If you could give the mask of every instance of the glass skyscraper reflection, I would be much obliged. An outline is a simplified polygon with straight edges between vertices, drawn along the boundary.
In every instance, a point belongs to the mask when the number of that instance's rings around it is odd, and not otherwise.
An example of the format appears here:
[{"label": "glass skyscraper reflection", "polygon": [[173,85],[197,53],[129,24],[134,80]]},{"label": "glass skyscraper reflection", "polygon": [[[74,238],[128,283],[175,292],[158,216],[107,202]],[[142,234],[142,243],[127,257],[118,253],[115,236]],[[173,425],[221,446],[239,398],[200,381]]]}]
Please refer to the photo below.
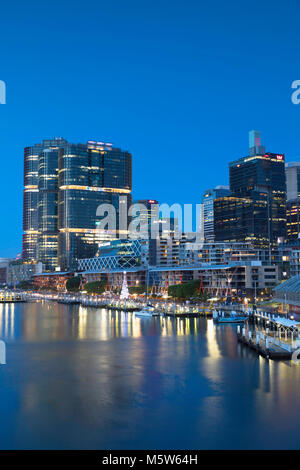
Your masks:
[{"label": "glass skyscraper reflection", "polygon": [[96,210],[101,203],[109,203],[113,205],[118,213],[120,196],[127,196],[130,204],[131,199],[132,179],[132,157],[130,153],[102,142],[90,141],[86,144],[72,144],[61,138],[56,138],[52,140],[45,140],[40,144],[25,148],[24,155],[24,169],[23,246],[23,259],[35,259],[44,263],[46,270],[53,270],[58,266],[63,270],[76,268],[77,260],[94,256],[97,250],[98,239]]}]

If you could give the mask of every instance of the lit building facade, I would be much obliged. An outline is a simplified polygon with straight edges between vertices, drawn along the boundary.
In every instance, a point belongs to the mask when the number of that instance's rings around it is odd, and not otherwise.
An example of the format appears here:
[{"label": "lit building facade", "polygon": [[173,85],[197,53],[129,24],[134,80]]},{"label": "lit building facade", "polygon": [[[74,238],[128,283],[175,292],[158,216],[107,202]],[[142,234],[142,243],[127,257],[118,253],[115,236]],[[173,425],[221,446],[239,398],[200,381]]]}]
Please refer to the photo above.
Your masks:
[{"label": "lit building facade", "polygon": [[19,260],[12,260],[9,264],[8,269],[7,284],[12,287],[17,286],[20,282],[27,281],[31,280],[34,274],[42,273],[43,269],[42,263],[33,261]]},{"label": "lit building facade", "polygon": [[[244,198],[231,196],[215,199],[214,202],[214,225],[215,241],[234,242],[243,242],[252,241],[254,237],[254,220],[252,220],[253,210],[253,201],[249,198]],[[264,239],[267,239],[267,230],[265,227],[266,234]]]},{"label": "lit building facade", "polygon": [[178,232],[178,220],[172,217],[170,218],[164,217],[158,220],[155,220],[153,224],[154,228],[152,237],[149,241],[149,264],[152,266],[174,266],[179,265],[180,243],[182,243],[183,236],[177,236]]},{"label": "lit building facade", "polygon": [[133,239],[122,239],[118,240],[115,240],[99,243],[99,250],[96,256],[92,258],[84,258],[78,260],[78,271],[92,271],[99,272],[113,270],[126,270],[132,268],[144,266],[148,266],[149,246],[149,240]]},{"label": "lit building facade", "polygon": [[202,199],[202,206],[203,204],[202,213],[202,217],[201,219],[202,223],[202,227],[200,227],[200,231],[203,235],[204,241],[208,242],[212,242],[215,240],[214,225],[214,200],[218,198],[225,197],[230,195],[230,191],[228,186],[218,186],[213,189],[209,189],[204,192]]},{"label": "lit building facade", "polygon": [[[71,144],[62,138],[44,141],[32,147],[26,148],[24,154],[24,196],[23,227],[24,231],[23,242],[23,259],[34,259],[42,262],[48,271],[54,270],[58,266],[64,270],[76,268],[78,258],[91,257],[95,255],[102,236],[97,227],[99,219],[96,214],[98,206],[102,204],[112,204],[118,217],[121,196],[130,204],[131,200],[132,178],[132,158],[130,153],[114,147],[110,144],[100,142],[90,141],[86,144]],[[119,227],[115,227],[120,235]]]},{"label": "lit building facade", "polygon": [[66,292],[66,287],[67,281],[76,274],[73,272],[49,272],[47,273],[42,273],[34,274],[32,278],[33,284],[36,290],[51,290],[59,292]]},{"label": "lit building facade", "polygon": [[159,293],[166,293],[169,286],[179,284],[193,280],[200,280],[204,290],[209,293],[212,297],[225,298],[232,296],[236,297],[248,295],[252,297],[258,297],[269,293],[278,283],[278,270],[277,266],[265,266],[258,262],[248,262],[244,263],[233,263],[226,265],[212,265],[193,267],[184,266],[174,267],[149,268],[149,278],[152,292]]},{"label": "lit building facade", "polygon": [[287,207],[286,211],[287,221],[287,240],[289,241],[296,240],[299,238],[300,234],[300,198],[295,199],[287,201]]},{"label": "lit building facade", "polygon": [[148,237],[151,238],[151,232],[153,223],[156,223],[159,218],[159,201],[152,199],[144,199],[142,200],[133,201],[135,204],[139,204],[143,205],[143,210],[138,212],[135,218],[136,222],[140,224],[140,230],[147,229]]},{"label": "lit building facade", "polygon": [[[251,154],[229,164],[230,188],[233,197],[218,199],[214,200],[216,241],[244,241],[251,242],[254,246],[264,248],[273,247],[277,245],[279,239],[286,238],[286,191],[284,154],[265,153],[257,154],[254,150],[263,149],[259,140],[250,148]],[[251,144],[255,143],[255,135],[252,136]]]},{"label": "lit building facade", "polygon": [[180,261],[180,265],[190,265],[209,264],[213,265],[222,264],[227,264],[235,262],[243,262],[248,261],[261,260],[261,258],[259,250],[255,249],[248,243],[228,243],[224,242],[198,243],[191,243],[187,242],[182,247],[182,251]]},{"label": "lit building facade", "polygon": [[8,258],[0,258],[0,285],[4,285],[7,284],[8,280],[8,275],[10,259]]}]

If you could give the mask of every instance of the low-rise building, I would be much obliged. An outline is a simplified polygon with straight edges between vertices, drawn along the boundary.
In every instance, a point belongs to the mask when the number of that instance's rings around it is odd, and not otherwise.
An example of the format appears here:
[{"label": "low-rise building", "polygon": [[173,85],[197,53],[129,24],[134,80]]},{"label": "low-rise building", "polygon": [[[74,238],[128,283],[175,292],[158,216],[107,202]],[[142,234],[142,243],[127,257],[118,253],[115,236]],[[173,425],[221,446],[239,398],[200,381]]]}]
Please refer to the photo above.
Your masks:
[{"label": "low-rise building", "polygon": [[290,308],[293,312],[300,313],[300,275],[296,275],[284,282],[275,287],[273,291],[274,296],[273,300],[282,303],[286,312]]},{"label": "low-rise building", "polygon": [[43,270],[43,264],[40,262],[21,260],[23,259],[17,260],[10,261],[9,265],[8,270],[7,282],[9,286],[18,286],[19,282],[30,281],[34,274],[40,274]]},{"label": "low-rise building", "polygon": [[79,259],[78,264],[78,271],[91,271],[100,272],[122,270],[128,270],[131,268],[147,266],[149,254],[149,240],[131,239],[119,239],[105,242],[99,244],[99,248],[96,256],[92,258]]},{"label": "low-rise building", "polygon": [[149,274],[150,284],[155,292],[166,293],[169,286],[193,280],[200,280],[200,285],[213,297],[244,296],[257,297],[261,295],[269,294],[274,287],[278,284],[278,270],[277,266],[266,266],[257,260],[246,264],[235,263],[220,265],[184,266],[172,267],[154,267],[149,269]]},{"label": "low-rise building", "polygon": [[9,258],[0,258],[0,285],[6,285],[8,281],[8,271],[10,260]]},{"label": "low-rise building", "polygon": [[74,272],[48,272],[36,274],[32,276],[34,286],[38,290],[54,290],[60,292],[65,292],[66,288],[66,284],[69,279],[74,276]]}]

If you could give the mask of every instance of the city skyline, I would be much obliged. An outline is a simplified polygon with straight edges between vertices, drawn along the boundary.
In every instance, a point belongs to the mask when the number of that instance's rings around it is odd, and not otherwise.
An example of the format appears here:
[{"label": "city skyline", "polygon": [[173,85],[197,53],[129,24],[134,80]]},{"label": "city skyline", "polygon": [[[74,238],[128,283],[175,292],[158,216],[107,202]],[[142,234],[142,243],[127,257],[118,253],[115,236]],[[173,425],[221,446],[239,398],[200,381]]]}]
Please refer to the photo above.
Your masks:
[{"label": "city skyline", "polygon": [[49,456],[49,460],[63,465],[73,459],[83,464],[120,465],[133,468],[150,465],[201,465],[204,453],[218,459],[234,456],[233,452],[299,450],[300,404],[300,187],[300,65],[298,60],[300,0],[235,0],[207,2],[199,0],[71,0],[2,2],[0,13],[0,131],[2,222],[0,234],[0,403],[2,414],[0,429],[0,456],[10,464],[12,457],[35,463]]},{"label": "city skyline", "polygon": [[[216,188],[224,186],[225,183],[229,188],[229,168],[232,163],[231,161],[227,162],[224,162],[227,173],[225,177],[226,182],[222,181],[221,183],[215,180],[214,185],[213,183],[212,189],[216,189]],[[66,140],[62,137],[55,137],[52,139],[47,140],[43,139],[43,141],[48,142],[55,141],[59,142],[61,140],[68,143],[68,140]],[[203,202],[203,195],[206,191],[211,190],[203,184],[203,187],[206,188],[202,193],[199,193],[199,201],[195,204]],[[287,168],[291,164],[296,163],[293,161],[289,162],[285,154],[285,163]],[[135,190],[134,183],[132,186],[132,199],[136,199],[135,196],[136,195]],[[41,144],[32,144],[32,147],[25,147],[25,150],[30,149],[34,149],[34,147]],[[87,138],[87,142],[98,142],[102,143],[107,146],[103,141],[95,141]],[[248,152],[244,152],[243,157],[250,155],[250,148],[248,148]],[[183,206],[184,204],[177,201],[171,201],[170,205],[179,203]],[[12,256],[1,254],[2,257],[9,257],[13,258],[17,256],[16,254]],[[132,172],[134,172],[134,158],[132,158]],[[107,144],[113,148],[117,148],[111,143]],[[248,131],[249,136],[253,132],[253,130]],[[262,147],[264,151],[268,151],[268,148]],[[20,249],[20,255],[22,252],[22,247]],[[81,144],[70,144],[73,145],[83,145]],[[130,154],[130,151],[124,150]],[[147,189],[143,192],[147,193]],[[164,204],[163,200],[161,203]],[[22,240],[20,244],[22,245]],[[257,132],[261,131],[254,131]],[[300,162],[300,156],[299,159]],[[22,238],[22,232],[21,235]]]},{"label": "city skyline", "polygon": [[[154,198],[163,202],[197,203],[206,188],[228,184],[228,163],[247,154],[247,134],[250,129],[261,129],[266,147],[285,154],[287,162],[299,160],[298,127],[300,107],[291,102],[291,83],[299,77],[300,70],[296,60],[298,32],[296,14],[300,4],[294,3],[295,15],[291,16],[280,2],[252,2],[246,13],[235,8],[236,2],[218,3],[217,9],[191,1],[188,10],[179,2],[173,2],[171,12],[167,5],[152,1],[150,9],[135,2],[117,2],[117,7],[88,1],[83,9],[78,3],[73,10],[54,1],[51,10],[32,1],[32,15],[20,1],[17,10],[10,5],[3,6],[0,37],[7,46],[0,50],[0,59],[4,65],[0,77],[7,85],[7,103],[0,106],[0,124],[2,131],[0,150],[3,160],[3,173],[14,175],[2,182],[2,197],[9,192],[9,201],[2,207],[7,229],[0,235],[1,255],[13,257],[21,251],[21,236],[23,148],[43,139],[61,135],[70,141],[103,140],[130,151],[133,156],[133,197],[137,199]],[[79,26],[83,33],[79,41],[75,26]],[[58,64],[59,74],[52,67],[50,72],[49,63]],[[48,21],[36,22],[42,12]],[[12,33],[17,26],[20,31],[17,39]],[[255,31],[265,33],[256,40]],[[94,61],[97,52],[102,60]],[[58,4],[60,15],[55,14]],[[97,36],[93,32],[93,25],[97,30]],[[52,34],[54,27],[58,34]]]}]

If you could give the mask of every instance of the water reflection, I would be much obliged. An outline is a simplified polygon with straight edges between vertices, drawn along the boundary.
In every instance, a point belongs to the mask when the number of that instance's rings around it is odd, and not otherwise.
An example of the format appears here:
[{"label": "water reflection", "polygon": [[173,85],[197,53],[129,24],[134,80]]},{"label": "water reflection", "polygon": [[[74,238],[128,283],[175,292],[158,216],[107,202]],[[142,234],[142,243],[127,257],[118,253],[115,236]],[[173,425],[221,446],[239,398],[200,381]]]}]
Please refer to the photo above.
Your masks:
[{"label": "water reflection", "polygon": [[188,448],[299,448],[298,430],[300,425],[300,368],[290,363],[267,361],[237,342],[235,325],[215,325],[212,320],[159,318],[145,319],[136,318],[133,313],[117,312],[51,303],[37,303],[0,305],[0,337],[7,341],[8,364],[0,369],[0,448]]},{"label": "water reflection", "polygon": [[[77,306],[70,306],[48,302],[35,302],[24,304],[0,304],[0,337],[7,340],[19,339],[32,342],[37,341],[52,341],[73,339],[82,340],[109,340],[113,338],[137,338],[150,335],[171,336],[195,336],[206,330],[206,323],[196,318],[186,319],[173,319],[169,317],[155,317],[151,319],[137,318],[132,312],[121,312]],[[208,339],[212,348],[216,348],[215,333],[212,321],[208,321],[209,329]]]},{"label": "water reflection", "polygon": [[15,330],[15,326],[14,322],[15,318],[15,305],[13,304],[0,304],[0,338],[2,337],[7,339],[9,338],[14,339]]}]

